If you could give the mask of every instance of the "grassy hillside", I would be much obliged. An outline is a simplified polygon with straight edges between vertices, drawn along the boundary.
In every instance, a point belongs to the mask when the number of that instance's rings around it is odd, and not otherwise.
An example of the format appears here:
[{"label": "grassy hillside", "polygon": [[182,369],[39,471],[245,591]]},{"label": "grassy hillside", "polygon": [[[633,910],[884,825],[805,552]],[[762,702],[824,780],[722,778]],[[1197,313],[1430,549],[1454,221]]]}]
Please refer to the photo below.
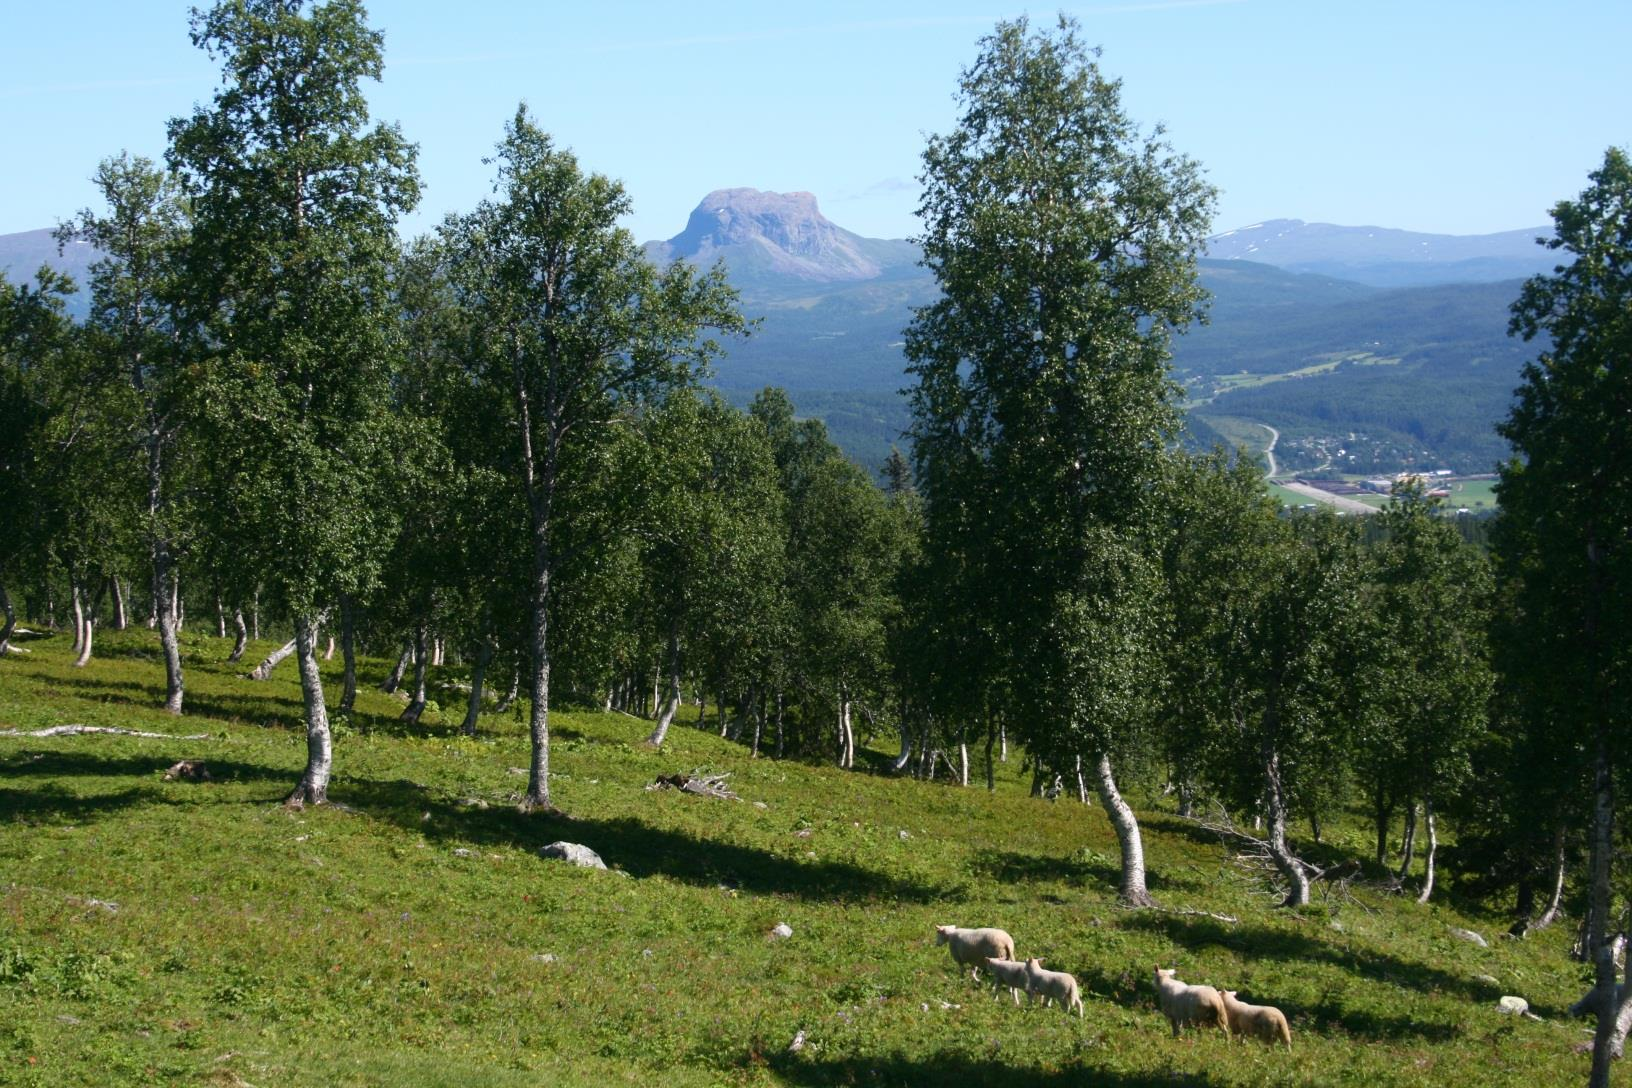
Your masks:
[{"label": "grassy hillside", "polygon": [[[393,720],[400,703],[365,685],[357,718],[339,731],[333,806],[295,814],[280,807],[304,759],[292,667],[262,685],[237,678],[218,640],[185,636],[191,714],[180,721],[155,712],[163,676],[151,632],[102,635],[97,660],[73,670],[63,637],[28,642],[33,654],[0,662],[0,729],[75,722],[208,736],[199,740],[0,737],[0,1084],[409,1085],[663,1084],[1114,1085],[1199,1084],[1528,1085],[1584,1081],[1583,1026],[1560,1018],[1586,978],[1563,954],[1571,926],[1483,949],[1451,937],[1452,924],[1495,934],[1501,920],[1368,892],[1287,914],[1201,831],[1167,813],[1138,787],[1156,895],[1171,913],[1121,911],[1114,902],[1115,840],[1099,809],[1028,798],[1016,759],[998,768],[998,793],[746,757],[741,747],[683,726],[661,753],[642,747],[645,722],[584,711],[555,714],[554,793],[568,817],[524,819],[510,808],[527,748],[519,719],[486,717],[480,739],[453,736],[450,713],[408,730]],[[1086,1017],[999,1002],[958,974],[931,938],[934,923],[1003,925],[1028,952],[1082,980]],[[1195,1035],[1173,1041],[1155,1008],[1149,972],[1156,962],[1285,1008],[1295,1031],[1293,1053]],[[727,770],[742,802],[643,789],[659,772]],[[618,872],[583,871],[537,858],[536,848],[559,838],[591,845]],[[161,770],[182,757],[207,760],[212,782],[163,782]],[[1502,1017],[1494,1007],[1501,993],[1524,995],[1547,1022]],[[1358,828],[1328,849],[1361,851]],[[1172,912],[1189,909],[1231,914],[1236,923]],[[779,921],[793,927],[788,941],[768,936]]]}]

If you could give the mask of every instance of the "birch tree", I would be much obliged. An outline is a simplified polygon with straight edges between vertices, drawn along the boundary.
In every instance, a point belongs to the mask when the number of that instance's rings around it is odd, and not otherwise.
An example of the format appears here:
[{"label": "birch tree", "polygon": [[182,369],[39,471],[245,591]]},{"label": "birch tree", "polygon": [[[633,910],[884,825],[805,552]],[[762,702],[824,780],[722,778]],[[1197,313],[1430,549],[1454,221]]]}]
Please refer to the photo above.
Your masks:
[{"label": "birch tree", "polygon": [[1160,671],[1152,590],[1160,581],[1150,542],[1162,452],[1175,438],[1178,420],[1168,362],[1171,336],[1197,318],[1203,297],[1194,277],[1215,196],[1195,163],[1137,127],[1122,108],[1119,83],[1104,76],[1073,21],[1063,17],[1053,31],[1034,31],[1025,19],[999,24],[959,83],[959,123],[949,134],[933,136],[923,154],[922,243],[944,297],[917,312],[907,334],[915,445],[932,547],[947,547],[941,525],[960,526],[982,609],[993,615],[1001,666],[1012,675],[1017,719],[1035,748],[1083,755],[1117,831],[1122,855],[1122,898],[1148,904],[1138,822],[1118,791],[1112,765],[1148,720]]},{"label": "birch tree", "polygon": [[[75,241],[91,244],[103,256],[91,267],[92,325],[100,331],[106,348],[117,360],[132,394],[138,415],[134,444],[140,452],[144,482],[139,509],[140,531],[151,559],[149,589],[156,601],[168,601],[174,596],[178,529],[174,454],[182,419],[176,401],[177,372],[183,361],[174,314],[176,260],[187,231],[187,214],[175,180],[145,157],[122,154],[102,161],[93,179],[106,207],[100,212],[88,208],[56,234],[60,244]],[[156,609],[166,676],[165,710],[182,713],[184,686],[174,610],[161,606]]]},{"label": "birch tree", "polygon": [[483,352],[471,360],[473,379],[505,393],[505,416],[498,422],[506,442],[512,482],[524,495],[530,556],[529,678],[531,758],[523,811],[549,808],[548,721],[551,673],[550,613],[558,573],[606,535],[596,531],[595,485],[604,478],[610,435],[630,421],[636,408],[694,380],[718,348],[707,331],[735,332],[745,327],[721,267],[701,274],[682,261],[660,271],[647,262],[630,234],[616,225],[631,206],[621,185],[603,176],[583,173],[572,153],[559,149],[522,106],[507,125],[496,154],[495,197],[444,227],[460,299],[486,331]]},{"label": "birch tree", "polygon": [[288,803],[323,804],[332,770],[332,741],[316,655],[319,626],[340,594],[360,595],[373,579],[393,529],[394,513],[378,502],[378,482],[390,468],[394,436],[388,389],[395,347],[389,297],[396,217],[417,202],[416,151],[394,126],[371,123],[362,83],[382,77],[382,34],[368,28],[357,0],[335,0],[309,5],[291,0],[224,0],[192,15],[192,42],[222,63],[223,79],[211,102],[170,123],[169,161],[193,207],[193,231],[183,256],[187,316],[202,352],[189,377],[190,413],[211,450],[210,528],[230,538],[244,562],[263,572],[293,618],[308,740],[307,765]]},{"label": "birch tree", "polygon": [[1561,254],[1555,273],[1529,279],[1512,308],[1511,334],[1543,343],[1537,358],[1526,365],[1511,413],[1498,430],[1512,445],[1514,457],[1501,468],[1499,495],[1504,513],[1495,542],[1498,568],[1529,622],[1524,631],[1509,634],[1528,643],[1528,680],[1547,713],[1568,724],[1570,740],[1591,752],[1590,908],[1586,948],[1594,963],[1595,986],[1590,1002],[1598,1018],[1590,1085],[1608,1088],[1611,1056],[1620,1048],[1632,1010],[1632,984],[1617,989],[1611,930],[1617,774],[1626,764],[1626,738],[1632,734],[1632,584],[1632,373],[1626,362],[1632,355],[1632,162],[1624,150],[1611,148],[1577,199],[1560,202],[1551,210],[1556,236],[1546,244]]}]

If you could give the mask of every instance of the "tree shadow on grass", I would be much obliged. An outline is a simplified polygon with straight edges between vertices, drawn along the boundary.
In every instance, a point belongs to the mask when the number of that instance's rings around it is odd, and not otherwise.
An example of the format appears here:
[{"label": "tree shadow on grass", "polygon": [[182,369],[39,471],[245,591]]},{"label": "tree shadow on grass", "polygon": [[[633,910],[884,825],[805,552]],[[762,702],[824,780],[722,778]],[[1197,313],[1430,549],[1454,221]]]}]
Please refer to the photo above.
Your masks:
[{"label": "tree shadow on grass", "polygon": [[141,804],[162,800],[158,791],[150,787],[135,787],[116,792],[81,795],[48,785],[26,790],[0,788],[0,824],[67,823],[81,823]]},{"label": "tree shadow on grass", "polygon": [[1248,924],[1231,925],[1210,919],[1137,912],[1117,921],[1121,927],[1163,934],[1173,942],[1191,950],[1212,947],[1229,949],[1246,957],[1329,964],[1375,982],[1404,987],[1428,993],[1445,991],[1475,1002],[1494,1002],[1500,995],[1500,989],[1441,969],[1372,950],[1338,947],[1303,934]]},{"label": "tree shadow on grass", "polygon": [[638,878],[661,876],[700,886],[726,884],[758,894],[787,896],[813,901],[930,903],[947,895],[943,889],[886,875],[844,862],[799,860],[753,847],[694,836],[683,831],[657,828],[634,819],[596,819],[537,814],[525,816],[509,806],[480,809],[433,798],[413,783],[347,780],[335,790],[344,804],[429,838],[533,851],[558,839],[580,843],[596,851],[611,865]]},{"label": "tree shadow on grass", "polygon": [[996,1058],[990,1059],[948,1054],[915,1059],[898,1053],[892,1055],[839,1057],[810,1060],[780,1054],[768,1061],[771,1069],[787,1084],[820,1088],[835,1086],[869,1085],[884,1088],[917,1088],[928,1085],[956,1085],[960,1088],[1064,1088],[1068,1086],[1093,1085],[1105,1088],[1201,1088],[1209,1084],[1208,1078],[1172,1072],[1134,1074],[1103,1070],[1084,1065],[1048,1072]]},{"label": "tree shadow on grass", "polygon": [[[280,698],[275,695],[248,695],[188,692],[183,700],[186,714],[181,721],[193,716],[238,723],[299,723],[304,711],[297,698]],[[162,686],[127,681],[67,677],[51,680],[52,685],[65,689],[79,697],[97,701],[110,702],[153,710],[161,709],[165,698]]]},{"label": "tree shadow on grass", "polygon": [[[989,849],[977,852],[971,865],[976,873],[1004,884],[1064,881],[1075,884],[1090,884],[1115,890],[1120,885],[1121,869],[1115,861],[1102,858],[1082,858],[1070,856],[1042,855]],[[1147,888],[1154,893],[1176,890],[1205,891],[1208,884],[1195,878],[1147,870]]]},{"label": "tree shadow on grass", "polygon": [[[89,752],[63,751],[30,752],[26,758],[0,762],[0,767],[8,778],[66,776],[116,778],[147,778],[167,769],[176,761],[176,753],[155,751],[151,756],[110,756]],[[201,761],[205,763],[213,782],[287,780],[297,771],[272,769],[260,764],[216,759],[205,756]]]}]

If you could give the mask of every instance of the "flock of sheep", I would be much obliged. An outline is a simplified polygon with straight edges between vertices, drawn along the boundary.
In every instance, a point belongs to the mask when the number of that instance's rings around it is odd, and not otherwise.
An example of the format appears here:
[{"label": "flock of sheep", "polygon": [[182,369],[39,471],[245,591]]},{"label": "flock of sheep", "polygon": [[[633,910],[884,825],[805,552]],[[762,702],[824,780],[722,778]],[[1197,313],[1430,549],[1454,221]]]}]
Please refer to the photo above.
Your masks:
[{"label": "flock of sheep", "polygon": [[[1016,961],[1014,938],[1004,930],[995,928],[965,928],[936,925],[936,944],[947,944],[954,963],[971,969],[971,976],[978,981],[980,968],[985,967],[999,992],[1005,985],[1018,1006],[1020,990],[1026,990],[1028,1003],[1041,995],[1046,1006],[1053,1001],[1068,1013],[1074,1009],[1080,1018],[1084,1013],[1077,980],[1069,973],[1044,969],[1039,958]],[[1236,990],[1220,991],[1207,985],[1188,985],[1176,979],[1174,969],[1155,968],[1155,984],[1159,1004],[1176,1038],[1184,1026],[1217,1027],[1228,1036],[1252,1036],[1270,1043],[1283,1042],[1291,1049],[1290,1029],[1283,1013],[1275,1007],[1247,1004],[1236,999]]]}]

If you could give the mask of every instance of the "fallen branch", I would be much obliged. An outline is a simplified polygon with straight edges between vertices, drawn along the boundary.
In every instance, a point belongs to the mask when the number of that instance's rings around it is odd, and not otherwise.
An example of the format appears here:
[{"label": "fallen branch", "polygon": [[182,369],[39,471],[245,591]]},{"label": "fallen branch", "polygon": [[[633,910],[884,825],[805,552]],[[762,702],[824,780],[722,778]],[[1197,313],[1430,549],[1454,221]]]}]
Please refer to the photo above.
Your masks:
[{"label": "fallen branch", "polygon": [[210,734],[177,735],[133,730],[115,727],[103,727],[79,724],[67,724],[29,731],[13,729],[9,730],[0,730],[0,736],[43,737],[88,734],[110,734],[159,739],[186,740],[195,740],[208,739]]},{"label": "fallen branch", "polygon": [[1240,920],[1234,916],[1225,914],[1193,909],[1175,909],[1155,907],[1136,908],[1163,914],[1185,917],[1201,917],[1230,924],[1238,924]]},{"label": "fallen branch", "polygon": [[675,789],[699,795],[724,799],[740,800],[739,796],[725,786],[725,780],[729,777],[729,773],[716,775],[705,775],[695,770],[691,775],[676,774],[658,776],[652,785],[646,787],[647,791],[662,789]]}]

